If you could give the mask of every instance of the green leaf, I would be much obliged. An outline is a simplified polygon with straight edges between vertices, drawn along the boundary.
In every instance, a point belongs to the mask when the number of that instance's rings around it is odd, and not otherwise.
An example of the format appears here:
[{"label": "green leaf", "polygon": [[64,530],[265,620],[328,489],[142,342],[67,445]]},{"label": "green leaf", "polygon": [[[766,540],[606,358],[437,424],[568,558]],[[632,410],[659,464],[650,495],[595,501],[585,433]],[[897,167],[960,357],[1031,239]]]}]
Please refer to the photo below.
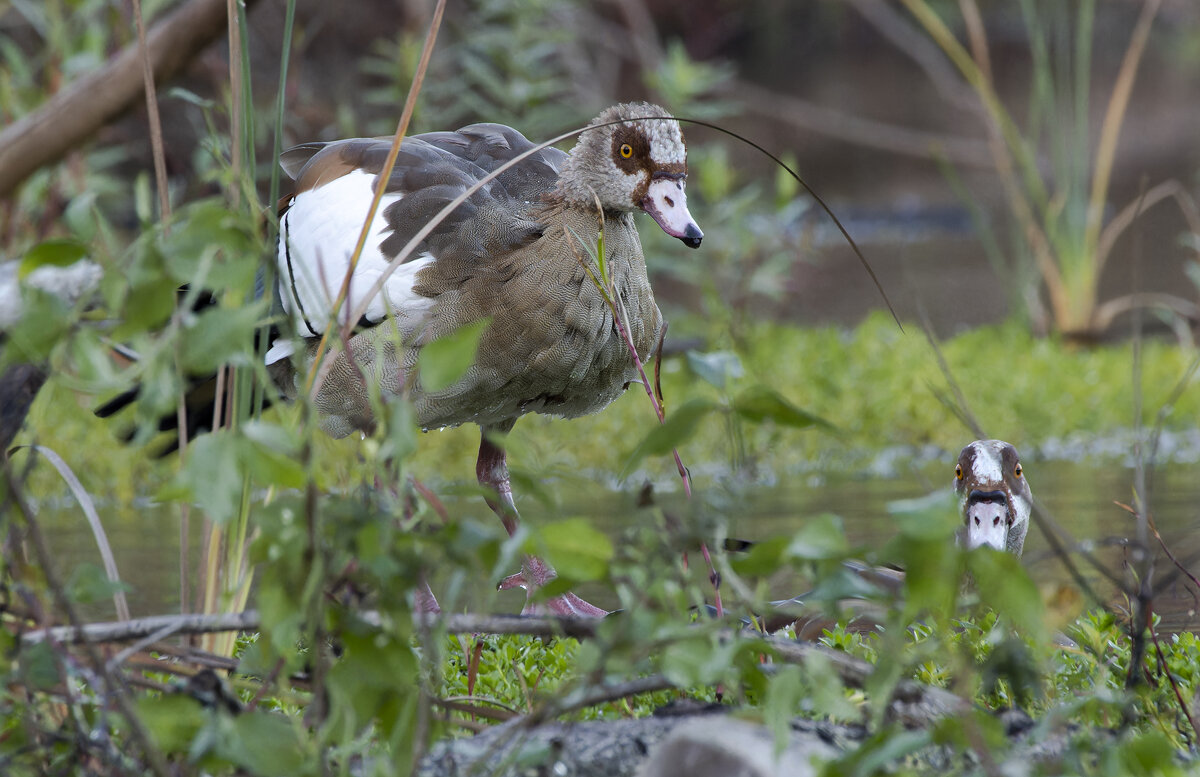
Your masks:
[{"label": "green leaf", "polygon": [[227,430],[221,430],[200,436],[188,446],[185,462],[175,482],[187,495],[217,523],[225,523],[236,514],[240,504],[243,481],[242,469],[238,466],[241,440],[234,433]]},{"label": "green leaf", "polygon": [[763,705],[764,721],[773,733],[775,758],[780,755],[786,747],[791,729],[791,721],[801,710],[801,703],[806,691],[803,674],[798,666],[783,665],[768,682]]},{"label": "green leaf", "polygon": [[183,333],[182,351],[185,370],[201,374],[214,372],[222,365],[232,360],[234,355],[245,352],[253,343],[253,334],[265,310],[266,300],[259,301],[232,309],[220,306],[206,309],[189,322]]},{"label": "green leaf", "polygon": [[86,246],[76,241],[64,239],[54,239],[45,241],[31,248],[22,259],[18,271],[18,279],[24,279],[34,270],[42,266],[65,267],[74,264],[88,255],[88,250]]},{"label": "green leaf", "polygon": [[928,746],[931,740],[930,734],[926,731],[907,731],[888,728],[879,731],[865,741],[856,749],[838,762],[840,769],[839,774],[852,775],[871,775],[886,773],[906,756]]},{"label": "green leaf", "polygon": [[538,533],[545,550],[546,559],[566,578],[577,581],[591,581],[603,578],[614,553],[613,546],[607,535],[596,529],[586,518],[573,518],[544,526]]},{"label": "green leaf", "polygon": [[330,718],[326,726],[333,736],[347,740],[374,724],[385,737],[393,725],[406,716],[417,694],[416,680],[417,664],[407,640],[379,633],[358,634],[342,631],[343,656],[330,670],[327,682]]},{"label": "green leaf", "polygon": [[171,694],[160,696],[140,696],[137,701],[138,716],[147,729],[158,748],[168,753],[187,752],[194,739],[205,723],[208,716],[200,704],[189,696],[177,694]]},{"label": "green leaf", "polygon": [[847,562],[837,561],[831,570],[822,570],[810,595],[813,600],[832,603],[848,599],[866,599],[879,598],[882,593],[886,593],[890,590],[883,582],[875,583],[872,576],[865,577],[847,566]]},{"label": "green leaf", "polygon": [[449,387],[463,376],[474,363],[480,337],[490,322],[486,319],[462,327],[447,335],[438,338],[422,347],[418,360],[419,378],[422,388],[427,392],[437,392]]},{"label": "green leaf", "polygon": [[627,475],[646,457],[666,454],[679,446],[693,435],[700,421],[707,415],[720,408],[717,404],[709,400],[693,399],[681,405],[666,416],[664,423],[656,427],[644,438],[630,455],[623,471],[623,476]]},{"label": "green leaf", "polygon": [[1177,752],[1167,737],[1158,731],[1152,731],[1135,737],[1122,745],[1119,750],[1120,768],[1109,773],[1138,774],[1142,775],[1181,773],[1176,762]]},{"label": "green leaf", "polygon": [[15,324],[6,332],[7,340],[4,357],[6,362],[21,361],[36,364],[47,359],[55,346],[69,331],[71,320],[68,308],[62,300],[53,295],[35,288],[25,287],[22,296],[23,304],[20,317]]},{"label": "green leaf", "polygon": [[706,353],[690,350],[686,354],[687,363],[689,368],[695,375],[716,388],[724,390],[729,380],[742,377],[745,372],[740,359],[736,353],[729,351],[721,351]]},{"label": "green leaf", "polygon": [[940,490],[923,497],[890,502],[887,507],[889,513],[896,517],[900,532],[904,536],[917,540],[950,541],[959,525],[961,519],[955,496],[952,491]]},{"label": "green leaf", "polygon": [[1019,630],[1039,643],[1045,640],[1046,634],[1044,604],[1037,586],[1029,577],[1018,558],[1010,553],[981,546],[966,553],[968,568],[974,577],[981,602],[1010,619]]},{"label": "green leaf", "polygon": [[180,211],[169,234],[161,237],[161,247],[165,268],[173,280],[180,284],[200,284],[206,288],[225,289],[248,289],[258,268],[256,258],[259,247],[250,233],[248,224],[243,214],[230,211],[224,202],[216,198],[193,203]]},{"label": "green leaf", "polygon": [[250,421],[242,426],[242,432],[250,444],[243,450],[247,469],[256,480],[264,484],[277,485],[286,488],[302,488],[307,480],[304,466],[294,458],[299,453],[300,443],[282,427],[260,421]]},{"label": "green leaf", "polygon": [[129,287],[119,324],[114,329],[112,335],[113,339],[119,341],[127,339],[141,333],[158,329],[169,319],[175,308],[177,284],[164,275],[135,283]]},{"label": "green leaf", "polygon": [[896,540],[900,560],[905,570],[906,612],[911,615],[925,611],[948,616],[952,611],[962,575],[961,550],[951,542],[939,539],[931,540],[918,540],[902,535]]},{"label": "green leaf", "polygon": [[85,562],[77,565],[73,570],[67,587],[69,595],[73,601],[82,604],[89,604],[109,599],[118,591],[132,591],[131,587],[123,582],[110,580],[104,570],[96,564]]},{"label": "green leaf", "polygon": [[803,672],[808,684],[810,701],[813,711],[820,715],[826,715],[837,719],[850,720],[856,717],[857,711],[846,697],[844,685],[830,658],[820,653],[814,653],[806,657]]},{"label": "green leaf", "polygon": [[768,575],[779,569],[790,540],[786,537],[775,537],[751,545],[743,555],[730,555],[730,562],[733,569],[740,575]]},{"label": "green leaf", "polygon": [[829,429],[834,428],[828,422],[795,406],[777,392],[765,386],[757,386],[746,390],[737,396],[733,403],[733,411],[743,418],[752,422],[761,423],[769,419],[779,425],[797,428],[805,428],[816,425]]},{"label": "green leaf", "polygon": [[31,688],[37,690],[49,691],[57,687],[60,681],[58,662],[53,650],[47,642],[43,641],[21,650],[19,657],[19,667],[21,680]]},{"label": "green leaf", "polygon": [[297,774],[313,755],[302,743],[297,733],[296,725],[282,715],[262,710],[254,710],[238,716],[228,732],[230,736],[218,744],[217,752],[223,757],[247,770],[252,774],[264,777],[290,777]]},{"label": "green leaf", "polygon": [[418,446],[417,437],[418,426],[411,401],[405,396],[399,397],[388,397],[386,405],[388,422],[386,428],[386,435],[380,449],[380,459],[402,461],[416,452]]},{"label": "green leaf", "polygon": [[720,682],[722,676],[731,666],[738,645],[732,640],[720,645],[715,639],[703,635],[692,638],[681,639],[667,647],[662,656],[662,670],[665,677],[678,687],[686,687]]},{"label": "green leaf", "polygon": [[809,560],[840,559],[845,557],[849,551],[841,520],[837,515],[825,514],[812,519],[793,535],[785,551],[785,558]]}]

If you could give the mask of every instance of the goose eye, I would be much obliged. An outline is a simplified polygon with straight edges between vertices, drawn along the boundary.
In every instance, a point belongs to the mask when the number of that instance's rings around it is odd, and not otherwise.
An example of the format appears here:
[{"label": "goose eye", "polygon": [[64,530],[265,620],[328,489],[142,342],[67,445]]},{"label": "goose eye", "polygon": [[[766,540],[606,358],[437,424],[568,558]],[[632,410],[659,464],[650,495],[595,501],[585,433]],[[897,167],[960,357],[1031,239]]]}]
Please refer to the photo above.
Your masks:
[{"label": "goose eye", "polygon": [[955,473],[956,479],[961,481],[963,478],[963,471],[961,465],[956,465]]},{"label": "goose eye", "polygon": [[619,152],[622,157],[626,159],[632,158],[633,151],[632,147],[629,143],[625,143],[620,146]]},{"label": "goose eye", "polygon": [[1019,478],[1022,477],[1022,473],[1023,471],[1021,466],[1019,463],[1015,466],[1014,473],[1015,477]]}]

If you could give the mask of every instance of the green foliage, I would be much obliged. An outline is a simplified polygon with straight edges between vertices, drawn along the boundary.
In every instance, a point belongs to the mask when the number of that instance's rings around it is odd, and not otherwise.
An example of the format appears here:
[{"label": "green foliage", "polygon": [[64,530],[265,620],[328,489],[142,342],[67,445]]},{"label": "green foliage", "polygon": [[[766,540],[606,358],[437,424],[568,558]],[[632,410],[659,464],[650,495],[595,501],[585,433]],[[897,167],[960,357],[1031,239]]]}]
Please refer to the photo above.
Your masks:
[{"label": "green foliage", "polygon": [[[208,532],[208,609],[245,607],[252,571],[261,631],[239,642],[231,685],[247,709],[236,716],[164,672],[98,664],[57,644],[20,644],[18,633],[54,609],[45,575],[14,550],[2,558],[8,627],[0,634],[0,773],[68,773],[84,764],[102,774],[147,774],[151,760],[129,714],[145,725],[150,743],[182,773],[300,775],[343,769],[406,774],[428,742],[493,720],[482,709],[515,714],[558,709],[598,683],[661,675],[680,687],[574,710],[575,719],[645,715],[678,697],[732,703],[783,738],[795,716],[869,723],[871,737],[827,768],[830,774],[874,774],[937,745],[980,748],[1002,761],[1009,746],[987,712],[1020,704],[1045,724],[1029,736],[1047,738],[1065,721],[1093,731],[1121,727],[1119,736],[1071,744],[1063,760],[1077,773],[1171,772],[1175,751],[1194,744],[1174,694],[1193,699],[1200,681],[1200,648],[1194,635],[1162,636],[1133,674],[1155,680],[1125,690],[1134,650],[1112,616],[1089,613],[1068,627],[1074,646],[1054,642],[1040,593],[1011,556],[953,547],[954,508],[934,499],[894,506],[898,537],[883,549],[854,547],[836,515],[807,516],[798,530],[761,541],[742,557],[715,556],[728,614],[758,623],[781,578],[810,584],[809,613],[834,619],[824,645],[871,663],[862,679],[845,683],[827,654],[790,666],[754,634],[702,616],[712,595],[706,569],[678,563],[699,536],[711,542],[746,505],[708,494],[688,512],[644,498],[616,538],[557,505],[572,484],[614,476],[621,462],[652,477],[673,471],[672,447],[699,473],[782,474],[856,465],[886,446],[926,444],[956,450],[965,435],[940,401],[947,389],[925,343],[878,315],[852,331],[766,325],[750,314],[762,301],[778,300],[798,249],[789,229],[809,205],[787,176],[769,184],[742,181],[725,151],[694,147],[692,182],[710,229],[704,261],[653,230],[646,239],[654,269],[700,290],[700,316],[676,316],[672,334],[700,336],[707,346],[664,364],[667,422],[661,426],[637,390],[603,414],[568,424],[531,417],[509,437],[523,493],[538,491],[553,517],[508,538],[478,497],[445,511],[437,500],[452,479],[469,478],[474,433],[416,434],[411,406],[403,396],[380,404],[380,428],[366,439],[334,441],[316,434],[316,413],[302,400],[257,416],[255,397],[278,398],[255,342],[270,307],[255,295],[255,276],[270,240],[259,208],[233,197],[195,201],[179,209],[169,224],[155,225],[148,178],[121,184],[108,173],[121,154],[91,153],[83,176],[42,173],[22,193],[24,214],[45,213],[53,194],[69,194],[60,236],[16,229],[22,272],[79,258],[84,244],[106,270],[96,306],[84,315],[34,291],[4,345],[6,359],[48,360],[55,375],[31,417],[31,433],[77,462],[88,489],[113,496],[112,516],[154,494],[173,517],[191,512]],[[579,32],[597,19],[577,3],[478,1],[470,29],[449,32],[419,120],[440,128],[487,116],[541,136],[590,114],[597,90],[578,89]],[[1081,428],[1100,435],[1129,424],[1128,347],[1077,350],[1009,324],[961,335],[944,346],[968,399],[997,434],[1025,445]],[[492,589],[529,551],[546,556],[562,573],[541,595],[589,584],[621,609],[589,640],[447,635],[414,619],[415,597],[428,582],[446,612],[510,608]],[[15,4],[53,49],[30,60],[9,40],[0,41],[0,109],[15,117],[40,100],[43,79],[90,68],[114,43],[84,20],[112,9],[107,2]],[[137,385],[136,442],[154,438],[194,379],[220,365],[234,365],[233,427],[191,439],[181,455],[156,461],[153,447],[125,446],[90,413],[94,400]],[[899,732],[883,723],[893,690],[910,678],[950,690],[980,707],[926,732]],[[726,108],[704,97],[728,72],[692,60],[674,43],[650,84],[677,111],[699,116]],[[424,351],[419,368],[427,388],[450,386],[471,363],[480,328],[445,336]],[[1142,353],[1144,406],[1155,412],[1191,355],[1154,342]],[[364,67],[392,81],[369,98],[393,111],[412,69],[415,35],[410,30]],[[248,193],[254,178],[224,162],[233,141],[215,128],[195,160],[199,180]],[[910,572],[898,596],[859,576],[846,563],[864,557],[902,562]],[[64,593],[77,606],[107,598],[115,584],[86,564],[68,573]],[[58,489],[39,469],[4,486],[3,499],[44,500]],[[142,228],[132,239],[113,230],[101,200],[115,194],[130,203]],[[1167,424],[1191,426],[1200,400],[1185,394]],[[159,684],[131,692],[105,678],[102,668]],[[140,358],[122,370],[109,355],[115,342],[135,350]],[[851,615],[860,602],[874,609],[879,628]],[[175,94],[190,106],[211,111],[206,98]],[[473,705],[440,719],[452,700]],[[130,692],[133,713],[115,703]]]},{"label": "green foliage", "polygon": [[[586,88],[579,65],[580,59],[600,54],[581,45],[582,31],[595,21],[586,5],[568,0],[534,0],[517,4],[500,0],[470,0],[461,17],[448,14],[420,101],[421,108],[414,126],[424,130],[444,130],[479,121],[493,121],[517,127],[532,140],[544,140],[574,124],[586,123],[595,107],[586,100],[595,90]],[[422,38],[411,31],[403,31],[398,39],[378,39],[360,67],[377,84],[365,92],[367,103],[382,109],[387,117],[372,125],[374,133],[394,133],[397,107],[403,104],[414,72]],[[362,127],[354,127],[352,133],[363,133]]]},{"label": "green foliage", "polygon": [[474,362],[480,337],[491,322],[485,319],[463,327],[449,334],[434,340],[422,348],[418,363],[421,383],[426,391],[437,392],[447,388],[462,377]]}]

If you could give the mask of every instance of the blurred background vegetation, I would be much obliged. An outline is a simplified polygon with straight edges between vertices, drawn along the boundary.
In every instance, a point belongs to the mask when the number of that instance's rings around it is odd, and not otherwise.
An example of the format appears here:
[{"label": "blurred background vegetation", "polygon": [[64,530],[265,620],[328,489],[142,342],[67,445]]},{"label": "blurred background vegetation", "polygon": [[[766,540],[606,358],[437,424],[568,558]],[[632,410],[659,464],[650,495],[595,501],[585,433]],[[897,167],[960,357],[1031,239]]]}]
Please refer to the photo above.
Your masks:
[{"label": "blurred background vegetation", "polygon": [[[714,408],[677,441],[699,487],[693,527],[757,539],[788,534],[823,512],[842,514],[850,546],[874,554],[898,529],[887,503],[947,486],[955,453],[974,436],[964,416],[1021,450],[1034,490],[1078,537],[1112,545],[1109,560],[1118,565],[1133,523],[1113,501],[1156,505],[1162,535],[1182,554],[1195,553],[1200,394],[1194,384],[1200,303],[1200,6],[1189,0],[976,3],[923,0],[804,3],[728,0],[451,0],[413,122],[414,133],[496,120],[539,140],[584,123],[610,103],[644,98],[740,134],[787,160],[839,217],[867,257],[905,325],[899,329],[844,239],[806,191],[750,146],[701,126],[688,126],[690,206],[707,237],[697,253],[650,229],[642,235],[658,301],[671,325],[663,378],[668,409],[699,399]],[[10,329],[6,359],[47,363],[49,375],[19,440],[58,451],[100,508],[137,615],[177,608],[213,527],[185,518],[194,503],[219,524],[265,502],[257,523],[230,530],[228,568],[305,552],[283,506],[308,479],[350,518],[329,531],[341,547],[372,548],[369,521],[348,505],[379,482],[387,452],[459,513],[489,521],[471,477],[477,438],[473,429],[335,441],[314,434],[302,407],[276,407],[237,441],[200,442],[215,467],[158,457],[146,422],[174,402],[183,373],[228,361],[254,372],[253,270],[272,259],[274,144],[391,133],[410,85],[433,5],[422,0],[297,1],[290,41],[286,2],[258,0],[243,8],[240,52],[219,38],[158,89],[172,220],[162,228],[144,102],[105,124],[85,142],[0,196],[0,257],[34,266],[84,254],[103,269],[98,296],[67,310],[27,293],[23,321]],[[650,481],[670,508],[684,510],[669,457],[628,461],[655,421],[646,401],[632,391],[603,413],[575,421],[523,418],[509,440],[517,492],[532,523],[583,513],[620,541],[665,518],[633,507],[637,490]],[[0,118],[10,128],[137,40],[131,5],[123,0],[0,0]],[[57,471],[41,464],[22,471],[23,493],[52,531],[51,542],[89,613],[112,613],[94,567],[95,545]],[[499,569],[517,553],[493,529],[452,527],[453,537],[398,539],[403,569],[371,568],[376,588],[444,561],[438,588],[461,606],[464,570]],[[730,412],[734,396],[765,385],[831,427],[808,430]],[[220,316],[174,314],[175,287],[200,278],[224,292]],[[115,424],[94,419],[93,407],[137,380],[151,387],[146,405]],[[636,597],[636,564],[619,553],[596,594],[628,608]],[[1049,600],[1066,578],[1031,535],[1030,570]],[[259,585],[279,603],[304,586],[301,569],[273,569]],[[1190,592],[1177,586],[1167,615],[1171,628],[1197,628]],[[251,582],[231,572],[216,595],[227,608],[245,604]],[[1062,682],[1067,695],[1109,671],[1098,647],[1088,668]],[[645,583],[648,597],[691,602],[670,580]],[[1149,450],[1164,468],[1145,490],[1134,479]],[[288,620],[256,660],[266,661],[301,628]],[[151,0],[140,7],[150,23],[185,3]],[[145,358],[132,368],[110,354],[114,343],[129,344]],[[1114,625],[1082,621],[1098,646]],[[373,495],[372,509],[395,509],[407,498]],[[993,623],[965,650],[990,649]],[[136,446],[119,439],[140,422]],[[609,575],[631,575],[614,593]],[[515,610],[518,598],[485,600]]]},{"label": "blurred background vegetation", "polygon": [[[1190,2],[1163,2],[1143,47],[1132,50],[1142,5],[1104,2],[986,4],[978,17],[949,2],[732,3],[603,2],[452,2],[412,126],[418,132],[485,120],[509,123],[536,140],[579,124],[612,102],[646,97],[682,115],[716,122],[789,159],[841,218],[870,261],[907,327],[905,335],[873,315],[883,303],[833,224],[787,176],[747,145],[702,127],[689,127],[692,200],[709,236],[701,253],[689,254],[652,230],[643,235],[659,302],[668,316],[674,350],[732,355],[733,383],[766,383],[838,427],[838,435],[761,429],[743,440],[716,423],[698,429],[693,456],[778,477],[825,467],[858,473],[880,467],[879,451],[899,447],[927,463],[926,444],[952,454],[968,433],[939,397],[951,394],[920,327],[949,340],[947,365],[960,379],[964,398],[988,434],[1011,440],[1029,457],[1079,458],[1136,425],[1129,339],[1136,309],[1152,341],[1145,360],[1139,423],[1152,423],[1190,361],[1197,295],[1197,106],[1200,15]],[[272,135],[279,129],[284,144],[390,132],[411,78],[431,6],[422,2],[297,3],[281,128],[274,121],[286,6],[262,0],[247,6],[245,46],[254,137],[246,143],[258,202],[270,197]],[[157,217],[146,116],[140,104],[55,165],[41,169],[3,202],[0,253],[15,260],[46,239],[79,240],[106,270],[108,300],[127,267],[126,248]],[[127,5],[101,0],[11,4],[4,12],[0,115],[17,120],[134,38]],[[169,188],[175,208],[228,192],[232,183],[228,47],[218,40],[160,90]],[[579,447],[563,441],[625,439],[630,451],[646,422],[640,401],[628,397],[607,413],[567,425],[526,418],[515,436],[564,468],[619,470],[607,444]],[[35,410],[32,429],[46,444],[106,449],[111,435],[87,411],[123,380],[109,369],[79,382],[54,380]],[[475,442],[465,433],[426,436],[416,466],[435,479],[460,480]],[[83,476],[128,497],[150,464],[113,454]],[[1189,390],[1165,423],[1179,436],[1179,459],[1200,455],[1192,421],[1200,402]],[[731,390],[695,381],[697,359],[666,364],[674,392]],[[244,223],[256,261],[268,257],[269,208]],[[329,467],[352,466],[352,444],[340,448]],[[63,375],[85,377],[62,351]],[[149,17],[172,4],[147,3]]]}]

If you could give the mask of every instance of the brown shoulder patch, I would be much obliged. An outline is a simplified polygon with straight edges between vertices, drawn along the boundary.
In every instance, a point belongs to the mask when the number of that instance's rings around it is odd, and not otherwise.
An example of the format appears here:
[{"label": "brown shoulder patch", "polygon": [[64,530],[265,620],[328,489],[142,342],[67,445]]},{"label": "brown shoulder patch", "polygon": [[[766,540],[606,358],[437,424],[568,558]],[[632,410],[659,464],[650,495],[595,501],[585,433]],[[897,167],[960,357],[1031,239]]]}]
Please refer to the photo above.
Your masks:
[{"label": "brown shoulder patch", "polygon": [[295,194],[316,189],[329,182],[357,170],[376,173],[380,170],[378,149],[382,148],[384,158],[390,146],[392,139],[364,139],[360,138],[340,141],[327,144],[311,157],[301,170],[296,180]]}]

